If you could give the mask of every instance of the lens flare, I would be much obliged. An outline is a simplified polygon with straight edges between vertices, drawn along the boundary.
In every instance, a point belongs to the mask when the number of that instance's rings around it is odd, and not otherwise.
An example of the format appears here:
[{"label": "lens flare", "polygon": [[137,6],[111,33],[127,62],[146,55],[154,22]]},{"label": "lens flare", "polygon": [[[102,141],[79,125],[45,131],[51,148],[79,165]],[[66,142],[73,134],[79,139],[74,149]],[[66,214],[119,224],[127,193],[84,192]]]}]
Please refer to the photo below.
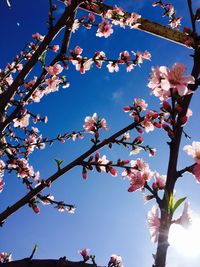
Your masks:
[{"label": "lens flare", "polygon": [[192,223],[192,224],[188,229],[184,228],[180,225],[176,224],[172,224],[170,228],[169,237],[169,242],[171,247],[172,247],[179,253],[184,257],[193,258],[199,257],[200,255],[200,218],[195,218]]}]

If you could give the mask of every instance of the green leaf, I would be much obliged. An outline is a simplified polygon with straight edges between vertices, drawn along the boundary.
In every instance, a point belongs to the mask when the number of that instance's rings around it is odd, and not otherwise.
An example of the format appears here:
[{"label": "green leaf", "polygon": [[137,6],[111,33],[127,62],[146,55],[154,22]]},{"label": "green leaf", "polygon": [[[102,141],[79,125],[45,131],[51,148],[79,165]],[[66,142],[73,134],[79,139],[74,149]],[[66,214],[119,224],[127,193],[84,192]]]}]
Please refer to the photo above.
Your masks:
[{"label": "green leaf", "polygon": [[32,259],[34,255],[37,251],[38,250],[38,246],[37,243],[34,247],[34,248],[29,258]]},{"label": "green leaf", "polygon": [[174,205],[173,210],[173,214],[177,208],[185,201],[186,197],[184,197],[179,199],[178,199]]},{"label": "green leaf", "polygon": [[47,51],[44,51],[40,57],[39,60],[44,68],[45,64],[45,63]]},{"label": "green leaf", "polygon": [[173,208],[174,198],[172,194],[170,194],[169,202],[168,207],[168,209],[171,215],[173,214]]},{"label": "green leaf", "polygon": [[59,171],[60,169],[60,167],[63,162],[63,161],[64,160],[54,159],[57,165],[58,169]]}]

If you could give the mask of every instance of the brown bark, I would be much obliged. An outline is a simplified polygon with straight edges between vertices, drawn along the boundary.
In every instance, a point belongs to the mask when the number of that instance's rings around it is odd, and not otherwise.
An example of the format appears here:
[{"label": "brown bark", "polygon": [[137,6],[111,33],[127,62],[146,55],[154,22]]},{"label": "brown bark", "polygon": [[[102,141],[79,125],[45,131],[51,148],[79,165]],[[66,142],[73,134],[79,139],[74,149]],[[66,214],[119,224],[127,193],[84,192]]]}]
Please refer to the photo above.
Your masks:
[{"label": "brown bark", "polygon": [[98,266],[94,264],[84,263],[83,261],[77,262],[69,261],[64,258],[60,258],[59,260],[51,259],[45,259],[31,260],[28,258],[24,259],[5,263],[0,266],[5,267],[98,267]]},{"label": "brown bark", "polygon": [[[138,22],[141,24],[137,29],[156,36],[162,38],[166,39],[173,42],[177,43],[181,45],[186,46],[186,42],[192,43],[191,44],[191,46],[194,47],[195,41],[191,36],[187,35],[184,33],[170,28],[157,23],[152,21],[145,18],[141,18]],[[100,4],[96,7],[95,11],[91,9],[89,9],[88,5],[83,4],[79,7],[87,11],[89,11],[99,15],[104,11],[106,12],[107,10],[112,9],[112,7],[105,4]],[[125,12],[126,16],[129,17],[131,13]],[[198,45],[200,44],[199,42]]]}]

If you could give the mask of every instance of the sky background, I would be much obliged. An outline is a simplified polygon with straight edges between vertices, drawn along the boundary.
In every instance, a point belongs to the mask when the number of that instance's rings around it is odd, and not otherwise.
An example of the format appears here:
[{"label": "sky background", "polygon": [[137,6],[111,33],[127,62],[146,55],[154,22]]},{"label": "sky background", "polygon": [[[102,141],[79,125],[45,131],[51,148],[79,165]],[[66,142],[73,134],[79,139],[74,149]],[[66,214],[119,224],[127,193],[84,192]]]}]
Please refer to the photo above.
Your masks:
[{"label": "sky background", "polygon": [[[123,257],[124,267],[150,267],[153,262],[152,256],[156,247],[151,243],[145,217],[155,201],[145,204],[141,192],[128,193],[128,182],[121,179],[120,175],[115,177],[102,173],[90,172],[88,178],[85,182],[81,176],[81,168],[77,167],[56,181],[45,193],[51,192],[56,198],[76,205],[77,209],[75,214],[61,213],[51,206],[41,206],[41,212],[36,216],[30,208],[24,207],[8,219],[1,229],[0,251],[12,252],[14,259],[20,259],[29,256],[35,244],[40,247],[34,258],[58,258],[64,256],[71,260],[80,260],[77,250],[84,248],[91,248],[91,254],[96,254],[97,265],[106,265],[111,254],[119,254]],[[159,109],[159,100],[150,94],[149,90],[146,86],[151,67],[165,65],[170,67],[176,62],[187,64],[187,72],[190,73],[192,63],[191,50],[163,39],[135,30],[124,30],[120,28],[114,27],[114,33],[109,39],[95,37],[95,28],[89,31],[83,28],[71,36],[70,49],[78,45],[83,48],[83,55],[88,57],[93,55],[96,50],[104,51],[108,58],[118,58],[119,53],[124,50],[133,51],[150,51],[152,55],[152,61],[143,63],[141,68],[136,68],[131,73],[127,73],[124,66],[120,67],[119,73],[110,74],[105,66],[100,70],[94,67],[83,76],[71,65],[66,74],[71,86],[67,89],[61,89],[57,92],[44,97],[39,104],[34,104],[29,108],[34,112],[48,116],[48,124],[38,126],[44,136],[53,137],[60,133],[81,130],[85,117],[96,112],[107,120],[110,130],[101,136],[107,137],[132,122],[128,115],[123,112],[123,106],[131,104],[135,97],[144,98],[149,104],[149,108]],[[1,36],[0,49],[0,68],[4,68],[7,63],[31,40],[31,35],[37,31],[44,35],[47,31],[48,0],[23,1],[11,1],[12,9],[7,8],[6,1],[0,0],[0,32]],[[91,146],[89,134],[84,140],[70,141],[63,144],[56,144],[41,151],[36,151],[29,159],[35,170],[40,170],[41,176],[46,179],[57,169],[53,158],[63,159],[66,165]],[[150,158],[143,152],[137,157],[142,157],[149,162],[151,170],[156,170],[162,174],[166,173],[168,158],[167,136],[162,131],[155,131],[148,135],[144,135],[145,143],[157,148],[157,152],[155,158]],[[167,18],[161,18],[162,10],[158,7],[152,9],[150,0],[120,1],[111,1],[104,1],[107,4],[120,6],[130,12],[134,11],[147,18],[163,24],[167,24]],[[181,150],[185,144],[200,140],[199,127],[199,92],[196,92],[191,104],[194,114],[186,127],[186,132],[192,137],[191,142],[183,138],[181,146],[179,165],[180,169],[194,162]],[[199,200],[200,196],[200,186],[191,175],[186,175],[177,183],[176,192],[177,198],[187,196],[194,214],[200,214]],[[0,196],[0,209],[3,210],[26,194],[26,190],[19,179],[13,173],[5,177],[5,189]],[[200,255],[191,259],[169,247],[167,266],[174,267],[199,267]],[[115,161],[119,158],[124,159],[136,159],[121,147],[115,147],[111,150],[106,149],[100,150],[101,155],[106,154],[108,159]],[[186,1],[180,0],[171,2],[176,6],[177,16],[183,16],[182,25],[190,25]],[[58,4],[57,18],[63,12],[63,4]],[[77,17],[82,16],[85,12],[79,10]],[[196,0],[195,4],[197,8],[200,2]],[[39,74],[32,72],[30,77]],[[59,43],[60,37],[53,43]],[[137,133],[130,134],[136,137]]]}]

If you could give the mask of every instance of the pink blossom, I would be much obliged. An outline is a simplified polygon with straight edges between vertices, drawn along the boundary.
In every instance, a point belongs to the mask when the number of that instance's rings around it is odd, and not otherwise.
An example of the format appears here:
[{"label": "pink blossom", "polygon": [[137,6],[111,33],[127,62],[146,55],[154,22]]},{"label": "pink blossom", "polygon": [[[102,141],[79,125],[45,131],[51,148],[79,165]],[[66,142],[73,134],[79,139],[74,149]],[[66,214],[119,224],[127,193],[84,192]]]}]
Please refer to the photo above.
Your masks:
[{"label": "pink blossom", "polygon": [[131,168],[130,170],[127,170],[125,169],[122,174],[123,178],[125,175],[128,179],[130,183],[130,187],[129,187],[128,191],[131,192],[135,191],[143,187],[148,180],[153,176],[153,172],[149,169],[149,165],[142,159],[139,159],[130,161]]},{"label": "pink blossom", "polygon": [[5,79],[9,86],[13,83],[13,78],[11,74],[7,77],[5,78],[7,79]]},{"label": "pink blossom", "polygon": [[172,18],[175,13],[175,11],[174,6],[170,4],[166,4],[165,7],[166,9],[167,7],[167,13],[165,14],[162,15],[165,16],[167,14],[168,16],[168,17]]},{"label": "pink blossom", "polygon": [[133,155],[139,154],[142,149],[143,148],[137,147],[136,147],[130,152],[130,156]]},{"label": "pink blossom", "polygon": [[46,67],[45,66],[46,71],[51,75],[54,76],[52,75],[57,75],[61,73],[63,69],[63,67],[59,64],[57,63],[52,66]]},{"label": "pink blossom", "polygon": [[185,228],[189,228],[187,227],[191,226],[192,222],[191,212],[189,208],[189,204],[187,200],[184,204],[184,209],[183,207],[182,215],[178,218],[180,219],[175,220],[175,223],[178,224],[179,224]]},{"label": "pink blossom", "polygon": [[111,255],[108,265],[108,267],[123,267],[122,258],[121,256],[113,254],[114,255]]},{"label": "pink blossom", "polygon": [[71,61],[73,65],[75,65],[76,70],[79,71],[80,71],[81,74],[84,74],[85,72],[90,70],[93,63],[94,62],[93,59],[83,59],[80,57],[78,58],[76,59],[78,60],[73,60]]},{"label": "pink blossom", "polygon": [[173,93],[177,93],[181,96],[191,93],[188,89],[188,84],[194,84],[194,77],[190,75],[184,77],[185,67],[183,64],[177,63],[173,65],[172,69],[170,69],[164,66],[153,68],[150,76],[150,80],[147,87],[151,88],[152,92],[155,96],[159,97],[161,101],[165,100],[171,96],[170,88],[171,89],[173,89]]},{"label": "pink blossom", "polygon": [[97,113],[94,113],[92,117],[91,116],[87,116],[85,119],[85,125],[84,123],[83,127],[85,130],[85,132],[92,133],[94,133],[99,128],[103,128],[101,129],[107,130],[107,123],[105,119],[104,118],[100,120],[98,117]]},{"label": "pink blossom", "polygon": [[39,41],[43,41],[44,40],[44,36],[43,36],[40,34],[38,33],[36,33],[32,35],[32,39],[33,38]]},{"label": "pink blossom", "polygon": [[8,168],[15,169],[17,171],[18,175],[18,177],[23,178],[35,177],[34,176],[34,171],[32,166],[29,166],[28,161],[24,158],[17,158],[19,159],[14,159],[9,162],[8,167]]},{"label": "pink blossom", "polygon": [[37,89],[36,89],[32,95],[31,98],[34,102],[39,103],[41,99],[44,95],[44,91]]},{"label": "pink blossom", "polygon": [[14,259],[12,259],[12,254],[10,253],[1,252],[0,255],[0,263],[5,263],[10,262]]},{"label": "pink blossom", "polygon": [[148,226],[151,238],[151,241],[155,243],[158,241],[159,230],[160,226],[160,222],[158,209],[156,205],[155,204],[149,212],[148,211],[147,220]]},{"label": "pink blossom", "polygon": [[183,150],[189,155],[193,157],[197,164],[200,164],[200,142],[196,142],[194,141],[193,140],[192,145],[193,146],[189,145],[184,146]]},{"label": "pink blossom", "polygon": [[103,63],[106,58],[106,56],[104,52],[102,50],[101,52],[97,51],[94,56],[94,60],[95,64],[98,68],[101,68]]},{"label": "pink blossom", "polygon": [[142,16],[136,13],[131,13],[131,16],[127,18],[125,24],[131,28],[131,29],[136,28],[138,28],[139,24],[140,25],[139,21],[141,17]]},{"label": "pink blossom", "polygon": [[119,67],[117,63],[115,62],[109,62],[109,63],[106,67],[109,69],[107,70],[111,73],[120,71],[119,70]]},{"label": "pink blossom", "polygon": [[170,71],[169,70],[168,81],[170,82],[171,88],[172,88],[176,91],[177,91],[180,96],[184,96],[184,95],[188,94],[188,84],[194,84],[195,80],[193,76],[190,75],[186,76],[182,75],[184,74],[186,69],[185,65],[179,63],[175,63]]},{"label": "pink blossom", "polygon": [[174,18],[170,20],[168,24],[169,24],[172,29],[179,29],[181,25],[181,21],[182,17],[176,17],[178,18]]},{"label": "pink blossom", "polygon": [[130,187],[128,188],[128,192],[133,192],[143,187],[146,181],[143,176],[142,172],[137,170],[132,170],[134,171],[130,171],[132,172],[128,174],[129,181],[130,183]]},{"label": "pink blossom", "polygon": [[112,19],[112,23],[115,25],[119,25],[121,27],[125,28],[126,23],[124,15],[125,15],[125,14],[122,8],[119,7],[115,5],[112,9],[107,10],[107,11],[104,17],[111,19]]},{"label": "pink blossom", "polygon": [[53,45],[51,48],[51,49],[53,52],[57,52],[59,49],[59,45]]},{"label": "pink blossom", "polygon": [[151,92],[162,101],[167,99],[170,95],[170,84],[167,78],[168,74],[168,68],[164,66],[162,66],[160,67],[152,68],[152,71],[150,75],[150,80],[148,84],[148,87],[151,88]]},{"label": "pink blossom", "polygon": [[74,214],[76,209],[75,207],[66,207],[66,211],[69,213]]},{"label": "pink blossom", "polygon": [[14,124],[14,127],[18,127],[23,128],[28,126],[29,124],[29,122],[30,114],[27,114],[21,118],[17,118],[13,120]]},{"label": "pink blossom", "polygon": [[5,163],[1,160],[0,161],[0,194],[3,190],[3,186],[6,184],[3,182],[4,171],[5,167]]},{"label": "pink blossom", "polygon": [[[100,164],[107,165],[109,162],[109,160],[107,160],[106,155],[104,155],[100,158],[99,158],[97,162]],[[99,166],[99,167],[102,172],[106,172],[106,167],[104,166]]]},{"label": "pink blossom", "polygon": [[0,177],[0,194],[3,190],[3,186],[6,184],[3,182],[3,178]]},{"label": "pink blossom", "polygon": [[154,173],[155,181],[152,185],[153,189],[159,190],[157,189],[161,190],[165,188],[166,180],[166,175],[161,175],[157,172]]},{"label": "pink blossom", "polygon": [[29,82],[24,83],[24,87],[27,89],[29,89],[33,87],[37,79],[37,77],[34,77],[34,79],[29,81]]},{"label": "pink blossom", "polygon": [[84,123],[83,127],[85,130],[85,131],[90,133],[94,132],[95,128],[95,124],[96,124],[98,118],[97,113],[94,113],[92,117],[88,116],[85,118],[85,125]]},{"label": "pink blossom", "polygon": [[104,37],[106,38],[110,36],[113,32],[112,26],[109,22],[109,21],[104,19],[98,26],[98,30],[97,31],[96,36],[100,37]]},{"label": "pink blossom", "polygon": [[141,66],[139,65],[143,63],[143,60],[151,60],[151,56],[150,52],[146,51],[143,53],[142,53],[139,51],[135,52],[137,53],[134,52],[132,53],[136,55],[136,60],[138,65]]},{"label": "pink blossom", "polygon": [[77,55],[81,55],[83,51],[83,49],[81,47],[77,46],[76,46],[74,50],[70,50],[70,52],[73,56],[73,54],[77,56]]},{"label": "pink blossom", "polygon": [[144,127],[146,132],[148,133],[154,130],[154,125],[152,121],[152,119],[147,116],[146,115],[141,123],[142,126]]},{"label": "pink blossom", "polygon": [[58,91],[59,87],[60,82],[61,84],[61,79],[60,81],[59,77],[55,76],[52,76],[52,77],[46,80],[45,82],[47,85],[47,86],[44,91],[45,94],[49,94],[47,93]]},{"label": "pink blossom", "polygon": [[149,106],[148,105],[145,101],[144,99],[139,98],[135,98],[134,100],[134,104],[141,109],[141,111],[147,110],[145,109]]},{"label": "pink blossom", "polygon": [[94,22],[95,21],[95,17],[93,13],[89,13],[88,15],[88,19],[90,22]]},{"label": "pink blossom", "polygon": [[55,206],[55,208],[60,212],[65,212],[66,210],[62,203]]},{"label": "pink blossom", "polygon": [[90,250],[88,249],[83,249],[79,251],[79,254],[82,255],[82,256],[84,260],[85,261],[89,260],[90,256]]}]

